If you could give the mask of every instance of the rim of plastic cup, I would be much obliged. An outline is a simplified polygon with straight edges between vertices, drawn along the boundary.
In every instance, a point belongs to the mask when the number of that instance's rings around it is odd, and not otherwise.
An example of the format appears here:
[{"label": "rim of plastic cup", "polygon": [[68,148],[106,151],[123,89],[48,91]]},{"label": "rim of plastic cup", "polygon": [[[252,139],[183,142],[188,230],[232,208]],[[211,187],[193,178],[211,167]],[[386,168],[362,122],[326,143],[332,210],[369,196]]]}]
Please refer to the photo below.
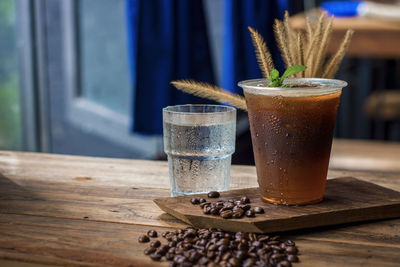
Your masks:
[{"label": "rim of plastic cup", "polygon": [[238,83],[238,86],[242,87],[245,93],[255,94],[262,95],[278,95],[292,97],[313,96],[317,96],[335,93],[339,91],[344,87],[348,85],[348,83],[344,81],[336,79],[314,78],[288,78],[284,80],[284,84],[299,85],[307,85],[312,87],[267,87],[270,81],[267,79],[257,79],[245,80]]},{"label": "rim of plastic cup", "polygon": [[[236,109],[233,107],[224,105],[204,104],[188,104],[184,105],[168,106],[163,109],[163,121],[169,123],[178,125],[193,126],[206,126],[223,124],[235,122],[236,124]],[[180,107],[216,107],[227,109],[220,111],[200,112],[184,111],[175,111],[171,109]]]},{"label": "rim of plastic cup", "polygon": [[[220,114],[225,113],[234,112],[237,110],[233,107],[225,105],[207,104],[185,104],[183,105],[177,105],[164,107],[163,110],[169,113],[178,114],[188,114],[186,115],[195,114],[202,114],[206,115],[215,114]],[[209,107],[222,108],[226,108],[226,110],[222,111],[211,111],[202,112],[182,111],[175,111],[171,109],[175,108],[179,108],[180,107]]]}]

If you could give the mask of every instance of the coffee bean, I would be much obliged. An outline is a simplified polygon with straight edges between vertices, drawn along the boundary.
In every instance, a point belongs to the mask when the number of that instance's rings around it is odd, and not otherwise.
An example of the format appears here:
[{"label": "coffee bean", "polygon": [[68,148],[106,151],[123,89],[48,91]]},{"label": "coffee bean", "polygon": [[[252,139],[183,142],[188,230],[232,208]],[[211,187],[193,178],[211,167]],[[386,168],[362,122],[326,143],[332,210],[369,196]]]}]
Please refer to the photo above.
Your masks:
[{"label": "coffee bean", "polygon": [[165,256],[166,260],[171,261],[172,261],[175,255],[176,254],[170,253],[169,252],[165,254]]},{"label": "coffee bean", "polygon": [[[158,240],[154,240],[150,243],[150,247],[145,249],[144,253],[154,260],[159,262],[164,256],[167,261],[173,261],[171,266],[191,266],[195,265],[206,266],[260,266],[291,266],[291,262],[295,262],[300,261],[296,255],[298,251],[293,241],[289,240],[283,240],[278,235],[271,238],[266,235],[261,235],[253,233],[231,232],[227,232],[220,229],[198,229],[191,227],[184,229],[180,229],[170,232],[164,232],[163,237],[168,241],[168,245],[162,243]],[[214,204],[212,209],[216,209],[221,211],[219,215],[224,217],[226,213],[232,212],[233,217],[233,210],[218,208],[222,205],[226,209],[226,204],[231,202],[219,202]],[[235,211],[243,214],[244,210],[236,206]],[[147,233],[150,235],[151,230]]]},{"label": "coffee bean", "polygon": [[291,262],[298,262],[299,260],[299,259],[296,255],[292,255],[290,254],[288,255],[287,256],[287,260]]},{"label": "coffee bean", "polygon": [[285,243],[287,246],[295,246],[295,242],[291,240],[286,240]]},{"label": "coffee bean", "polygon": [[161,245],[161,246],[157,248],[156,252],[161,255],[165,255],[168,251],[169,250],[169,246],[165,245]]},{"label": "coffee bean", "polygon": [[230,258],[228,262],[230,265],[231,266],[235,267],[240,266],[240,261],[236,258],[232,258],[234,257]]},{"label": "coffee bean", "polygon": [[228,246],[224,245],[222,245],[218,247],[218,251],[222,253],[226,252],[228,250]]},{"label": "coffee bean", "polygon": [[221,246],[223,245],[228,246],[230,242],[231,241],[227,238],[223,238],[216,242],[216,245]]},{"label": "coffee bean", "polygon": [[157,249],[153,247],[149,247],[144,250],[144,254],[147,255],[154,253],[156,250]]},{"label": "coffee bean", "polygon": [[206,206],[208,206],[212,204],[209,202],[203,202],[199,205],[202,209],[203,208]]},{"label": "coffee bean", "polygon": [[269,236],[265,236],[263,235],[258,237],[260,238],[258,239],[259,241],[264,243],[268,242],[269,238]]},{"label": "coffee bean", "polygon": [[271,237],[271,240],[274,241],[279,241],[280,237],[278,234],[277,236],[275,236]]},{"label": "coffee bean", "polygon": [[272,254],[271,257],[273,259],[277,262],[278,262],[285,258],[285,255],[284,254],[276,253],[277,254]]},{"label": "coffee bean", "polygon": [[228,210],[232,211],[233,210],[226,207],[224,207],[220,209],[219,212],[221,216],[223,214],[221,213]]},{"label": "coffee bean", "polygon": [[257,206],[253,208],[254,212],[258,214],[260,214],[264,213],[264,209],[261,207]]},{"label": "coffee bean", "polygon": [[214,215],[218,215],[219,213],[220,208],[216,207],[215,208],[211,208],[210,211],[211,214]]},{"label": "coffee bean", "polygon": [[247,217],[254,217],[255,216],[255,212],[251,209],[250,209],[246,211],[245,214]]},{"label": "coffee bean", "polygon": [[204,206],[203,211],[204,214],[210,214],[211,208],[210,206]]},{"label": "coffee bean", "polygon": [[250,199],[246,196],[242,196],[240,200],[241,203],[244,204],[250,203]]},{"label": "coffee bean", "polygon": [[230,209],[232,209],[236,206],[232,203],[230,202],[225,202],[224,205],[225,208]]},{"label": "coffee bean", "polygon": [[147,233],[147,234],[149,237],[153,237],[154,238],[158,236],[158,235],[157,231],[153,230],[149,230]]},{"label": "coffee bean", "polygon": [[245,211],[252,209],[251,208],[251,206],[247,204],[240,204],[237,206]]},{"label": "coffee bean", "polygon": [[219,267],[219,264],[214,262],[209,262],[207,265],[207,267]]},{"label": "coffee bean", "polygon": [[196,251],[191,251],[189,254],[188,260],[193,263],[198,261],[202,256],[203,255]]},{"label": "coffee bean", "polygon": [[220,193],[216,191],[213,191],[209,192],[207,196],[210,198],[219,198],[220,197]]},{"label": "coffee bean", "polygon": [[235,208],[237,209],[233,209],[233,212],[232,217],[235,218],[241,218],[243,216],[244,212],[241,208]]},{"label": "coffee bean", "polygon": [[202,204],[200,203],[205,203],[206,201],[207,200],[203,198],[199,198],[199,203]]},{"label": "coffee bean", "polygon": [[145,243],[150,241],[150,238],[146,235],[141,235],[140,237],[139,235],[138,241],[141,243]]},{"label": "coffee bean", "polygon": [[207,249],[210,251],[214,251],[218,249],[218,245],[214,244],[213,244]]},{"label": "coffee bean", "polygon": [[286,248],[286,252],[287,254],[291,254],[296,255],[298,253],[298,249],[294,246],[289,246],[287,247]]},{"label": "coffee bean", "polygon": [[242,250],[239,250],[235,252],[234,257],[241,261],[242,260],[246,257],[246,253]]},{"label": "coffee bean", "polygon": [[162,255],[156,253],[152,253],[151,255],[150,253],[150,258],[155,261],[160,261],[162,257]]},{"label": "coffee bean", "polygon": [[190,203],[191,201],[191,204],[195,205],[200,204],[200,202],[198,198],[191,198]]},{"label": "coffee bean", "polygon": [[156,241],[152,241],[150,244],[151,247],[155,247],[156,248],[160,246],[161,244],[162,243],[158,240],[154,240]]},{"label": "coffee bean", "polygon": [[168,231],[166,231],[162,233],[162,237],[164,237],[164,238],[171,232]]},{"label": "coffee bean", "polygon": [[209,260],[207,257],[203,256],[199,259],[198,264],[202,266],[203,265],[204,265],[208,264]]},{"label": "coffee bean", "polygon": [[252,242],[251,245],[252,246],[256,248],[263,246],[264,245],[260,242],[256,240]]},{"label": "coffee bean", "polygon": [[225,210],[220,213],[220,214],[222,218],[226,219],[231,218],[233,213],[232,210]]},{"label": "coffee bean", "polygon": [[176,255],[173,259],[174,263],[180,264],[184,262],[186,259],[184,256],[180,255]]},{"label": "coffee bean", "polygon": [[254,265],[255,264],[255,260],[251,258],[249,258],[245,260],[242,265],[244,267],[250,267]]},{"label": "coffee bean", "polygon": [[214,258],[216,254],[215,255],[215,251],[208,251],[206,255],[208,257],[206,258],[213,259]]}]

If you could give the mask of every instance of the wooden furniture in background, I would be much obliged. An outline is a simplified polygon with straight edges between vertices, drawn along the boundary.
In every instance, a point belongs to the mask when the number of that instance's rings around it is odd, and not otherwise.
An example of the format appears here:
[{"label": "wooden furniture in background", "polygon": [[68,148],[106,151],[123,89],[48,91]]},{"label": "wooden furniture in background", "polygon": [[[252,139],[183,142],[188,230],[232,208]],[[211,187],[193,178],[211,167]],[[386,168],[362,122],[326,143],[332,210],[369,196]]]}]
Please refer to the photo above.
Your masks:
[{"label": "wooden furniture in background", "polygon": [[[152,200],[169,196],[168,162],[99,158],[4,151],[0,151],[0,266],[40,266],[44,264],[78,266],[169,266],[165,262],[161,264],[152,261],[142,253],[146,246],[137,242],[138,236],[152,229],[162,232],[167,230],[186,227],[187,225],[162,212]],[[400,218],[366,223],[304,231],[297,231],[291,234],[301,252],[299,267],[304,266],[397,266],[400,261]],[[349,169],[345,171],[331,169],[328,174],[329,178],[351,176],[395,190],[400,191],[399,173],[386,173],[356,172]],[[257,187],[255,166],[232,166],[231,178],[231,188]],[[373,156],[375,146],[370,146],[369,150]]]},{"label": "wooden furniture in background", "polygon": [[392,91],[381,91],[375,92],[370,95],[365,102],[364,107],[364,111],[367,116],[373,119],[390,120],[395,120],[400,119],[400,90],[394,90]]},{"label": "wooden furniture in background", "polygon": [[[353,57],[366,57],[389,58],[400,58],[400,22],[392,21],[386,21],[377,19],[357,17],[338,17],[334,19],[332,30],[332,36],[330,44],[328,48],[328,52],[336,52],[342,40],[347,29],[351,29],[355,30],[351,43],[348,50],[347,55]],[[294,29],[305,31],[305,14],[310,15],[312,18],[316,12],[314,9],[306,13],[300,13],[291,17],[290,22]]]}]

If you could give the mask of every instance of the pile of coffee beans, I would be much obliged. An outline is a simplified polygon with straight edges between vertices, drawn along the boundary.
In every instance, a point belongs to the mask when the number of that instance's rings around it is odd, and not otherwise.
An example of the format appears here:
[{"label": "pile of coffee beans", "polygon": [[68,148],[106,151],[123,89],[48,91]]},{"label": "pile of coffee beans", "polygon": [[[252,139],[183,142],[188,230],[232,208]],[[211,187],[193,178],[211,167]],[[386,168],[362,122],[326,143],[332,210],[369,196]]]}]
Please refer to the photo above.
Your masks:
[{"label": "pile of coffee beans", "polygon": [[[211,215],[220,216],[225,219],[229,219],[232,218],[236,219],[244,217],[254,217],[258,214],[264,213],[264,209],[261,207],[253,207],[249,204],[251,200],[246,196],[244,196],[239,199],[230,199],[227,201],[219,200],[214,202],[208,201],[203,198],[193,198],[189,201],[194,205],[199,205],[203,209],[203,213]],[[213,191],[208,193],[208,198],[219,198],[220,196],[219,192]]]},{"label": "pile of coffee beans", "polygon": [[144,250],[144,254],[148,255],[153,261],[161,261],[164,257],[167,261],[171,261],[170,266],[201,266],[212,267],[216,266],[227,267],[229,266],[234,267],[242,266],[246,267],[253,266],[292,266],[292,262],[299,262],[298,251],[294,241],[288,240],[284,240],[277,236],[271,236],[259,234],[238,232],[227,232],[220,229],[197,229],[189,227],[189,228],[163,232],[162,237],[166,239],[167,243],[163,244],[158,240],[154,240],[150,241],[149,234],[157,236],[157,231],[151,230],[145,235],[139,236],[139,242],[145,243],[149,242],[150,246]]}]

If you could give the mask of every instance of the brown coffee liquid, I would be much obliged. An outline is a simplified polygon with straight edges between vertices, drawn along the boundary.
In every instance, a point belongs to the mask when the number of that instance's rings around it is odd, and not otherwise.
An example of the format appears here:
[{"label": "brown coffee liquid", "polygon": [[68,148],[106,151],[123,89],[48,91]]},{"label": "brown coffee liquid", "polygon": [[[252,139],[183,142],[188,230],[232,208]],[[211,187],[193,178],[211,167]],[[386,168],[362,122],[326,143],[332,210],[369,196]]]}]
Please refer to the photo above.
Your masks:
[{"label": "brown coffee liquid", "polygon": [[322,199],[325,186],[334,128],[341,92],[326,95],[306,97],[291,97],[256,95],[245,93],[248,110],[258,180],[262,197],[265,201],[282,204],[304,204],[320,202]]}]

